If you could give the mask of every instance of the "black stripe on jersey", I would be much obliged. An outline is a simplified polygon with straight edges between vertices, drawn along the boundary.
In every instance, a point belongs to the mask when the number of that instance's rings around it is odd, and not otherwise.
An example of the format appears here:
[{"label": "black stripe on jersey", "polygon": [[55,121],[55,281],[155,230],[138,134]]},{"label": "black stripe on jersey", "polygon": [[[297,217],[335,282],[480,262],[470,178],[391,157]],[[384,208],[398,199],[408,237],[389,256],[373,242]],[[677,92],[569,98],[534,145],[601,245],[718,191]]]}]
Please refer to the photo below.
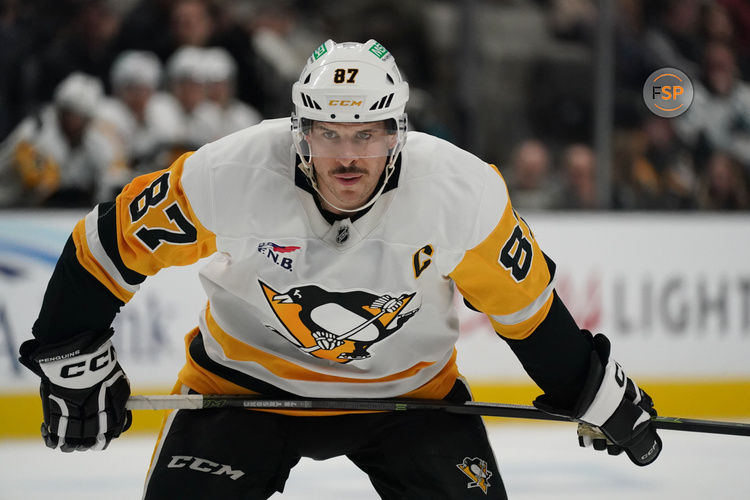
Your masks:
[{"label": "black stripe on jersey", "polygon": [[548,284],[551,283],[555,275],[556,269],[556,265],[555,263],[546,253],[542,252],[542,254],[544,257],[547,264],[550,276],[550,278]]},{"label": "black stripe on jersey", "polygon": [[535,382],[553,401],[558,408],[571,409],[576,401],[587,378],[592,348],[592,337],[589,332],[580,330],[564,304],[554,291],[553,301],[548,314],[530,336],[521,340],[504,338],[529,375]]},{"label": "black stripe on jersey", "polygon": [[100,241],[106,253],[126,283],[133,285],[137,285],[143,282],[146,278],[146,276],[130,269],[125,265],[120,255],[117,240],[117,225],[115,204],[113,201],[99,204],[98,209],[97,229]]},{"label": "black stripe on jersey", "polygon": [[290,398],[299,397],[299,396],[283,390],[265,382],[233,369],[220,364],[211,359],[206,352],[201,332],[199,332],[193,339],[190,344],[189,349],[190,356],[198,365],[212,373],[221,377],[228,381],[245,388],[263,395],[277,397]]},{"label": "black stripe on jersey", "polygon": [[53,344],[69,339],[85,331],[106,331],[124,303],[115,296],[80,264],[76,255],[76,248],[71,236],[65,246],[53,272],[44,296],[40,313],[32,328],[33,335],[44,345]]}]

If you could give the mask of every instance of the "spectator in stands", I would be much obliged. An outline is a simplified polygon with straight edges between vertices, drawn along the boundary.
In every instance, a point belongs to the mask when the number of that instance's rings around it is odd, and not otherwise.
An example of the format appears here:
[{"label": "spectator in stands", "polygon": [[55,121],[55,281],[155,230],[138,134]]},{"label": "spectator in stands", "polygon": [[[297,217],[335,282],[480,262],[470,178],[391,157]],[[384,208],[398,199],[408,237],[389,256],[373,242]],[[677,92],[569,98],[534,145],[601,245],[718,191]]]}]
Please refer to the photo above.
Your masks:
[{"label": "spectator in stands", "polygon": [[176,0],[137,0],[123,17],[120,31],[118,35],[117,43],[118,51],[129,50],[139,50],[155,52],[159,57],[163,56],[159,50],[168,45],[166,41],[170,33],[164,28],[169,26],[171,12]]},{"label": "spectator in stands", "polygon": [[215,103],[208,101],[206,94],[207,68],[206,63],[206,49],[195,47],[183,47],[173,54],[167,62],[167,75],[169,91],[174,98],[172,102],[174,110],[180,117],[181,128],[178,134],[175,153],[180,149],[185,150],[192,150],[220,137],[220,128],[221,112]]},{"label": "spectator in stands", "polygon": [[173,38],[174,44],[178,47],[186,46],[203,47],[209,43],[214,32],[214,23],[213,14],[209,3],[203,0],[178,0],[174,5],[171,13],[170,28]]},{"label": "spectator in stands", "polygon": [[649,8],[656,11],[657,22],[646,32],[645,39],[648,54],[649,66],[655,69],[663,67],[675,67],[690,75],[698,75],[701,49],[699,32],[701,9],[700,0],[669,0],[665,2],[651,2]]},{"label": "spectator in stands", "polygon": [[170,98],[158,90],[162,77],[162,66],[155,54],[147,51],[125,51],[118,57],[113,66],[110,78],[113,89],[113,97],[105,99],[98,111],[99,129],[121,152],[131,170],[133,175],[139,175],[168,166],[160,163],[159,158],[163,148],[176,142],[181,125],[180,116]]},{"label": "spectator in stands", "polygon": [[695,152],[698,163],[702,164],[713,151],[720,150],[728,152],[741,163],[746,172],[750,172],[750,85],[740,80],[735,57],[730,47],[721,42],[712,42],[706,47],[703,63],[702,80],[693,79],[694,95],[691,107],[682,115],[674,120],[679,137],[687,144],[695,145]]},{"label": "spectator in stands", "polygon": [[560,170],[563,176],[561,190],[553,207],[561,209],[594,209],[599,208],[599,203],[596,182],[596,162],[593,150],[585,144],[578,143],[567,146],[563,152]]},{"label": "spectator in stands", "polygon": [[443,118],[446,111],[443,101],[439,100],[435,94],[417,87],[410,87],[410,93],[406,108],[409,118],[408,129],[427,133],[441,138],[446,140],[455,142],[457,139],[450,129],[452,128]]},{"label": "spectator in stands", "polygon": [[750,206],[747,181],[740,166],[730,155],[723,152],[716,152],[710,157],[698,196],[698,203],[700,208],[711,210],[747,210]]},{"label": "spectator in stands", "polygon": [[646,78],[655,68],[649,66],[647,49],[644,40],[644,36],[647,24],[644,12],[644,6],[641,0],[619,0],[616,4],[615,19],[615,73],[613,77],[614,91],[614,109],[615,127],[630,129],[637,127],[642,118],[642,113],[646,109],[640,105],[642,98],[643,86]]},{"label": "spectator in stands", "polygon": [[266,103],[267,98],[259,82],[258,59],[243,25],[249,2],[219,2],[208,0],[141,0],[136,2],[124,19],[119,44],[122,50],[134,49],[153,51],[165,64],[175,51],[184,46],[201,47],[216,46],[226,48],[237,64],[237,93],[239,98],[258,108]]},{"label": "spectator in stands", "polygon": [[554,36],[564,40],[591,43],[593,40],[598,18],[597,2],[593,0],[551,0],[548,12],[548,20],[550,29]]},{"label": "spectator in stands", "polygon": [[615,153],[616,173],[622,183],[616,187],[619,208],[638,209],[666,209],[670,210],[694,208],[697,181],[692,156],[689,151],[678,139],[675,133],[673,120],[650,115],[644,119],[640,129],[631,135],[629,143],[620,145]]},{"label": "spectator in stands", "polygon": [[523,142],[515,149],[508,169],[504,173],[510,193],[514,200],[515,207],[521,209],[548,209],[554,206],[556,196],[550,170],[550,156],[546,147],[540,140],[528,140]]},{"label": "spectator in stands", "polygon": [[[27,65],[26,70],[34,74],[33,82],[36,88],[31,91],[39,103],[48,100],[57,84],[70,74],[77,71],[94,76],[106,85],[111,65],[116,56],[116,38],[119,32],[120,16],[111,3],[105,0],[90,0],[82,2],[68,2],[68,7],[72,12],[70,21],[62,27],[55,38],[51,39],[49,44],[40,48],[39,52],[33,55]],[[38,15],[49,15],[45,10]]]},{"label": "spectator in stands", "polygon": [[43,17],[37,13],[41,6],[31,2],[21,4],[21,0],[7,0],[0,3],[0,73],[3,77],[0,81],[0,141],[28,114],[30,106],[34,104],[28,89],[34,86],[31,75],[27,75],[26,66],[30,59],[36,44],[42,42],[42,36],[53,37],[60,20],[49,15]]},{"label": "spectator in stands", "polygon": [[119,47],[123,50],[145,50],[153,52],[164,62],[168,60],[176,50],[183,46],[204,47],[214,43],[215,27],[215,10],[212,2],[205,0],[140,0],[123,20],[123,27],[119,39]]},{"label": "spectator in stands", "polygon": [[245,13],[244,26],[251,45],[257,57],[256,66],[258,82],[267,101],[258,109],[266,116],[278,117],[287,115],[289,110],[287,93],[293,82],[298,79],[299,69],[313,50],[325,36],[316,32],[313,24],[302,18],[292,2],[285,0],[257,3],[254,9]]},{"label": "spectator in stands", "polygon": [[87,206],[109,194],[105,180],[113,172],[125,168],[122,160],[104,139],[93,131],[92,118],[103,94],[101,82],[94,77],[80,73],[74,73],[64,80],[56,89],[53,102],[43,108],[41,112],[22,121],[0,147],[0,206]]},{"label": "spectator in stands", "polygon": [[727,11],[727,16],[732,23],[734,36],[733,46],[735,49],[739,66],[744,80],[750,80],[750,3],[746,0],[716,0],[716,4],[720,5]]},{"label": "spectator in stands", "polygon": [[703,7],[703,13],[701,23],[701,38],[704,43],[712,41],[721,42],[731,46],[735,43],[735,28],[727,8],[719,3],[713,2],[708,2]]},{"label": "spectator in stands", "polygon": [[220,110],[220,127],[217,132],[217,136],[223,136],[260,122],[263,118],[257,110],[236,98],[236,81],[237,65],[229,53],[223,48],[216,47],[205,49],[206,93],[208,100],[217,104]]}]

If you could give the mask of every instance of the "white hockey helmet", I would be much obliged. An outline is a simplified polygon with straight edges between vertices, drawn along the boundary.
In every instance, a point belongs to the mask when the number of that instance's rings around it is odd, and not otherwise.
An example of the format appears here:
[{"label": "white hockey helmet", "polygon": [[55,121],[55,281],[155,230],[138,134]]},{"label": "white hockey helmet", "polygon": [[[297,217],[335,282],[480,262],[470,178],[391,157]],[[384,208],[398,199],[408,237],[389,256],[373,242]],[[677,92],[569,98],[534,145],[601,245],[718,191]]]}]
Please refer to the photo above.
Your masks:
[{"label": "white hockey helmet", "polygon": [[408,83],[403,79],[391,54],[379,43],[372,39],[364,43],[349,42],[337,43],[329,39],[315,50],[308,60],[297,82],[292,86],[292,99],[294,106],[292,118],[292,131],[293,141],[301,162],[299,166],[319,194],[311,159],[321,153],[312,149],[307,137],[312,121],[347,123],[359,123],[385,121],[390,135],[395,135],[396,139],[387,149],[378,152],[376,156],[387,156],[385,177],[380,189],[367,204],[352,210],[342,209],[327,201],[332,206],[342,211],[353,212],[366,208],[375,202],[382,192],[395,168],[395,162],[406,141],[407,119],[405,108],[409,95]]},{"label": "white hockey helmet", "polygon": [[188,80],[201,83],[205,83],[207,79],[207,72],[204,63],[205,61],[206,49],[198,47],[184,46],[176,50],[168,59],[166,65],[166,73],[170,84],[183,80]]},{"label": "white hockey helmet", "polygon": [[205,50],[205,58],[204,62],[206,77],[209,82],[214,82],[233,81],[237,72],[237,65],[234,59],[226,49],[219,47],[212,47]]},{"label": "white hockey helmet", "polygon": [[110,75],[112,87],[116,91],[131,85],[139,85],[147,87],[151,89],[155,89],[159,86],[162,74],[162,67],[161,63],[155,54],[149,51],[136,51],[130,50],[121,53],[114,62]]},{"label": "white hockey helmet", "polygon": [[57,108],[69,110],[82,115],[89,117],[94,114],[99,103],[103,96],[103,87],[99,79],[93,76],[78,72],[74,72],[65,78],[56,88],[54,92],[53,102]]}]

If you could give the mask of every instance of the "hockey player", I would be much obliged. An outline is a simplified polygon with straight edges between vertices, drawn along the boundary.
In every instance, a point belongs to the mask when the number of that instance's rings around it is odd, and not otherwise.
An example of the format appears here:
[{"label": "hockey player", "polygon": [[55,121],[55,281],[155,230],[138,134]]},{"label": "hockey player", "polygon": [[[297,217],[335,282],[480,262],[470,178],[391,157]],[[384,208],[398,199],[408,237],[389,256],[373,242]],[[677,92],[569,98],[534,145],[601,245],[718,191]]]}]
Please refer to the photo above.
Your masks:
[{"label": "hockey player", "polygon": [[206,143],[221,137],[222,126],[221,122],[222,118],[221,111],[218,105],[207,98],[206,87],[209,68],[206,64],[206,49],[201,47],[183,46],[174,52],[166,62],[165,71],[167,92],[159,97],[160,111],[168,113],[169,117],[177,116],[178,126],[170,138],[173,142],[169,153],[163,156],[170,158],[166,166],[187,150],[193,150]]},{"label": "hockey player", "polygon": [[227,50],[220,47],[205,48],[206,92],[207,99],[217,104],[221,112],[220,127],[217,135],[221,137],[258,123],[263,120],[261,114],[254,108],[238,99],[236,95],[236,80],[237,68],[236,63]]},{"label": "hockey player", "polygon": [[[107,132],[107,137],[121,150],[134,174],[143,174],[166,167],[170,163],[160,164],[159,159],[165,148],[170,147],[180,139],[179,135],[183,117],[172,97],[159,90],[162,76],[162,66],[155,54],[147,51],[124,51],[114,62],[110,76],[113,92],[113,96],[104,100],[97,113],[98,118]],[[131,180],[133,175],[126,180]]]},{"label": "hockey player", "polygon": [[[451,305],[456,287],[471,307],[483,312],[544,393],[534,403],[545,411],[567,415],[599,428],[612,444],[598,439],[595,447],[617,453],[624,450],[634,463],[645,466],[657,458],[662,444],[650,422],[653,404],[611,357],[608,339],[579,329],[553,288],[555,265],[541,250],[526,222],[513,209],[498,168],[446,142],[422,133],[408,132],[404,109],[409,93],[390,53],[376,41],[337,44],[329,39],[312,54],[293,89],[292,133],[287,119],[269,120],[216,141],[178,159],[170,168],[134,179],[113,202],[100,204],[75,227],[50,281],[31,339],[21,346],[21,360],[42,378],[43,436],[48,446],[66,451],[104,448],[129,427],[130,415],[124,408],[130,387],[112,347],[110,323],[121,306],[138,290],[139,284],[165,266],[187,264],[215,255],[199,274],[209,300],[194,329],[185,337],[187,362],[179,374],[175,392],[258,394],[275,397],[422,398],[464,401],[471,397],[456,365],[457,316]],[[302,456],[321,459],[345,455],[366,473],[380,496],[387,499],[506,498],[501,476],[480,417],[434,411],[328,414],[219,409],[171,412],[165,420],[146,480],[145,498],[266,498],[282,490],[290,470]]]},{"label": "hockey player", "polygon": [[56,206],[60,207],[85,206],[104,198],[104,193],[108,192],[109,180],[127,170],[122,157],[98,131],[95,113],[102,100],[103,92],[100,81],[92,76],[76,72],[68,76],[56,87],[52,102],[45,105],[40,111],[25,118],[0,146],[0,206]]}]

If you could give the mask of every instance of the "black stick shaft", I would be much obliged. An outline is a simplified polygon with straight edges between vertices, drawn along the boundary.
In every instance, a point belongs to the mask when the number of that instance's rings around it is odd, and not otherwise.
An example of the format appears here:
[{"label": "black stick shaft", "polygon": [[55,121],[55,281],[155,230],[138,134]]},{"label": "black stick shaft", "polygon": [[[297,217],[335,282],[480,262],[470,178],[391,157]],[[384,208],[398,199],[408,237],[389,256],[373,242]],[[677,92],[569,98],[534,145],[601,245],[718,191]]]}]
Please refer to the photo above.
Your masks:
[{"label": "black stick shaft", "polygon": [[[459,403],[440,400],[358,399],[274,399],[258,398],[242,395],[174,395],[170,396],[132,396],[126,406],[131,409],[202,409],[236,407],[250,409],[272,409],[322,411],[396,411],[437,410],[457,413],[499,417],[557,421],[574,421],[566,417],[548,414],[532,406],[509,404],[473,402]],[[750,423],[729,422],[657,416],[652,418],[653,425],[658,429],[719,434],[750,436]]]},{"label": "black stick shaft", "polygon": [[731,435],[746,436],[750,436],[750,423],[732,422],[683,418],[660,416],[656,416],[652,420],[657,429],[674,430]]}]

